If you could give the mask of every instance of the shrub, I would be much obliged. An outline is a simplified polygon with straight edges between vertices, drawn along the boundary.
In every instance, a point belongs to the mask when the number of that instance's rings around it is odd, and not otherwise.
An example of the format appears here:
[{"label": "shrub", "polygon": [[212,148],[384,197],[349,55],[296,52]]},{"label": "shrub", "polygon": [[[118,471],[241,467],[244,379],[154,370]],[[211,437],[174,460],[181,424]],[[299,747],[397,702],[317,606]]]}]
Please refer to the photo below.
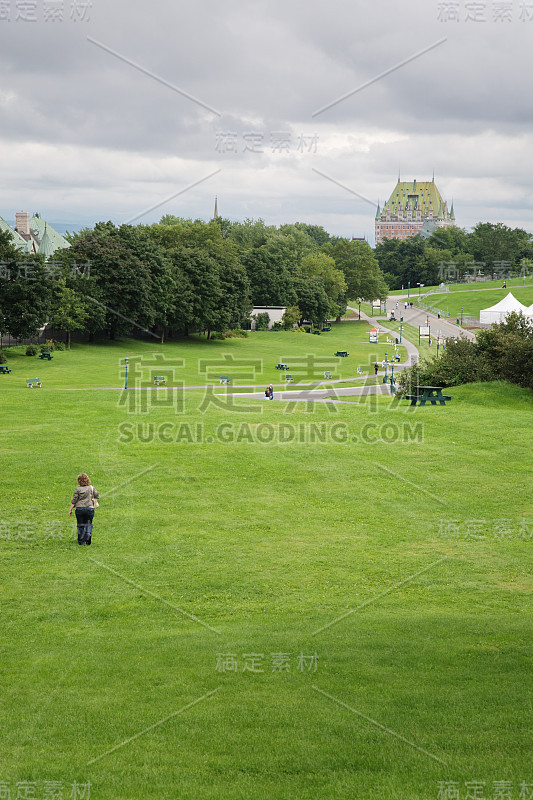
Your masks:
[{"label": "shrub", "polygon": [[225,337],[224,333],[218,331],[215,331],[211,332],[210,337],[213,340],[223,340],[226,338]]},{"label": "shrub", "polygon": [[31,344],[29,345],[28,345],[25,352],[26,356],[33,356],[37,355],[38,351],[38,347],[35,345]]},{"label": "shrub", "polygon": [[239,329],[236,329],[232,330],[225,331],[224,338],[246,338],[248,335],[247,331],[246,331]]},{"label": "shrub", "polygon": [[413,385],[427,385],[447,387],[474,382],[481,382],[494,380],[498,377],[490,360],[479,349],[477,343],[466,339],[460,339],[455,342],[449,339],[445,349],[440,357],[434,357],[428,362],[415,365],[401,372],[398,379],[398,395],[409,394]]},{"label": "shrub", "polygon": [[277,321],[273,323],[272,328],[271,330],[276,331],[284,330],[284,327],[281,321]]},{"label": "shrub", "polygon": [[255,323],[255,327],[256,331],[268,330],[269,328],[270,317],[267,311],[254,315]]},{"label": "shrub", "polygon": [[5,364],[7,361],[7,354],[4,350],[0,350],[0,364]]},{"label": "shrub", "polygon": [[64,342],[60,341],[55,341],[54,343],[54,347],[56,351],[62,351],[66,350],[66,346]]}]

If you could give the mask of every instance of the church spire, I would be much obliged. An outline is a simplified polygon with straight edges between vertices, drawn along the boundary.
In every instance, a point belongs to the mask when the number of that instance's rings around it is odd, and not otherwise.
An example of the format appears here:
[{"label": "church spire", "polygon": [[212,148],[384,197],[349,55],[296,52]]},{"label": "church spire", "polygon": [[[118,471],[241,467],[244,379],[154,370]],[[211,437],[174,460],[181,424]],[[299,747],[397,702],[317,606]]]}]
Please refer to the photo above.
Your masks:
[{"label": "church spire", "polygon": [[217,196],[215,196],[215,200],[214,213],[213,219],[218,219],[219,217],[218,209]]}]

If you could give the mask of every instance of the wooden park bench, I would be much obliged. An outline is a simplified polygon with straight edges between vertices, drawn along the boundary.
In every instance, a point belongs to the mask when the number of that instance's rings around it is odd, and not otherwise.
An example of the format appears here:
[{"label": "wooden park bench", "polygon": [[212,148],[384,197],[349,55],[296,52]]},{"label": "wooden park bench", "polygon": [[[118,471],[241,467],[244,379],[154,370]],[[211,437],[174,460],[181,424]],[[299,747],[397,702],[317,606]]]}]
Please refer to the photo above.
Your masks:
[{"label": "wooden park bench", "polygon": [[37,356],[41,359],[52,360],[53,356],[48,352],[44,352]]},{"label": "wooden park bench", "polygon": [[154,379],[154,385],[158,386],[163,385],[167,386],[166,385],[166,378],[163,376],[155,376]]},{"label": "wooden park bench", "polygon": [[422,406],[429,402],[433,405],[439,404],[441,405],[445,405],[446,401],[451,401],[452,397],[451,396],[442,394],[442,387],[420,386],[415,386],[410,395],[404,395],[405,399],[409,400],[411,405],[416,406],[418,402],[420,406]]},{"label": "wooden park bench", "polygon": [[347,351],[337,351],[334,355],[337,357],[346,357],[349,355]]},{"label": "wooden park bench", "polygon": [[10,369],[5,365],[0,365],[0,374],[7,374],[11,373],[11,369]]},{"label": "wooden park bench", "polygon": [[27,388],[32,388],[36,387],[37,388],[41,388],[41,383],[39,379],[37,378],[33,378],[35,379],[28,379],[26,380],[27,386]]},{"label": "wooden park bench", "polygon": [[229,376],[220,376],[220,383],[221,385],[225,384],[227,385],[231,384],[231,380]]},{"label": "wooden park bench", "polygon": [[280,370],[289,370],[289,366],[286,364],[282,363],[278,363],[275,368],[275,369]]}]

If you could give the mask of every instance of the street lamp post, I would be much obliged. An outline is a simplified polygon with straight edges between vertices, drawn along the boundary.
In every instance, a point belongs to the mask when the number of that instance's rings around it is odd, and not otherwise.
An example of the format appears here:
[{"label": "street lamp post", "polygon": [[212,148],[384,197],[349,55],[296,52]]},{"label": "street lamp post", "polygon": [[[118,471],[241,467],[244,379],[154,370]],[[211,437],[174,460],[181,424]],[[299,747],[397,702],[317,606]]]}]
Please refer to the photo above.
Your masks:
[{"label": "street lamp post", "polygon": [[463,324],[463,307],[461,307],[461,327]]},{"label": "street lamp post", "polygon": [[127,383],[128,368],[129,358],[126,357],[124,360],[125,364],[125,384],[124,388],[126,389],[128,388]]},{"label": "street lamp post", "polygon": [[385,371],[383,379],[383,382],[384,384],[388,382],[387,374],[388,360],[388,354],[389,353],[385,352]]},{"label": "street lamp post", "polygon": [[408,281],[408,300],[410,297],[410,281]]},{"label": "street lamp post", "polygon": [[402,339],[403,323],[403,318],[402,316],[399,328],[400,337],[399,340],[400,345],[402,343]]},{"label": "street lamp post", "polygon": [[359,298],[358,302],[358,306],[359,320],[361,319],[360,309],[361,301]]}]

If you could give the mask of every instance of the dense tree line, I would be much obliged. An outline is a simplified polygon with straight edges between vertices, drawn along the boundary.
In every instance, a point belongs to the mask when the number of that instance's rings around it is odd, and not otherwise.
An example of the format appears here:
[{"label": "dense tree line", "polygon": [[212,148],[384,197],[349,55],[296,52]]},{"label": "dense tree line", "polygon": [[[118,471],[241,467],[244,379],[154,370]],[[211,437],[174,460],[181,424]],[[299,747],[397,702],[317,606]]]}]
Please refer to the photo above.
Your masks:
[{"label": "dense tree line", "polygon": [[69,237],[71,248],[57,252],[49,263],[39,256],[27,257],[15,251],[8,232],[0,235],[0,259],[4,266],[0,276],[0,329],[16,338],[32,337],[45,322],[68,333],[80,329],[91,336],[104,331],[110,338],[146,329],[162,337],[194,331],[221,332],[247,324],[253,305],[287,306],[298,321],[306,320],[319,324],[326,319],[343,315],[348,299],[385,299],[388,289],[369,244],[330,236],[322,227],[298,223],[277,228],[260,221],[231,222],[220,218],[207,223],[165,215],[159,224],[132,226],[101,222]]},{"label": "dense tree line", "polygon": [[438,229],[427,239],[417,236],[403,240],[387,239],[375,247],[375,255],[391,290],[407,288],[409,283],[413,289],[419,282],[427,286],[447,282],[457,282],[465,279],[465,272],[471,275],[480,273],[495,278],[512,275],[533,274],[533,244],[530,234],[519,228],[511,228],[501,223],[478,223],[470,233],[456,227]]}]

